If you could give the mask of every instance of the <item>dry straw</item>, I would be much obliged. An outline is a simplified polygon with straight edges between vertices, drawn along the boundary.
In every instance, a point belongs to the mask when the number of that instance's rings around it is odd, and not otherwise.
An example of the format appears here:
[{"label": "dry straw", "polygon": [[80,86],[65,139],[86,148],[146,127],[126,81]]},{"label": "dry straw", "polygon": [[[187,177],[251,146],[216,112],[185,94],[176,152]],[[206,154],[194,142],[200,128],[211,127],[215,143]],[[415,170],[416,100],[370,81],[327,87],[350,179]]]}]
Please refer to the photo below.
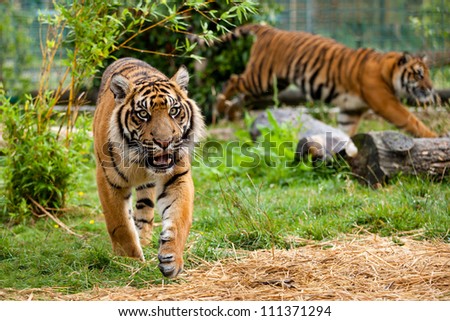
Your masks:
[{"label": "dry straw", "polygon": [[291,250],[272,250],[249,252],[238,252],[236,257],[212,263],[205,262],[195,269],[186,271],[179,282],[166,285],[149,285],[146,289],[129,287],[121,288],[96,288],[87,292],[70,295],[63,295],[56,289],[32,289],[19,291],[10,289],[0,290],[0,299],[28,300],[32,299],[62,300],[231,300],[450,300],[450,244],[428,241],[417,241],[409,237],[392,239],[370,235],[358,236],[317,243],[309,242],[306,246]]}]

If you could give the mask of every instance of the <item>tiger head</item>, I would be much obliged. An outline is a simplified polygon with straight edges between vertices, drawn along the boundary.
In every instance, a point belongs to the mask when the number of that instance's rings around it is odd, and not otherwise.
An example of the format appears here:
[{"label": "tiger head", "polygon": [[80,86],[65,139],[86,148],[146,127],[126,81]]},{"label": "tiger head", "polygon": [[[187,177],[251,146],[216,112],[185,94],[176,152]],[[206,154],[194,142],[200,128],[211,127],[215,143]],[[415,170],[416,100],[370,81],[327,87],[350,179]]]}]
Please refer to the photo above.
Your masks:
[{"label": "tiger head", "polygon": [[204,123],[199,109],[195,102],[188,98],[186,89],[188,84],[189,76],[186,69],[183,65],[172,78],[168,79],[161,74],[151,77],[145,77],[132,81],[120,74],[113,75],[109,86],[114,96],[116,107],[117,115],[112,117],[112,122],[119,123],[121,137],[126,145],[128,155],[124,155],[129,161],[143,166],[155,173],[165,173],[169,171],[192,150],[196,141],[202,136]]},{"label": "tiger head", "polygon": [[409,96],[423,103],[429,102],[433,102],[434,98],[432,83],[430,79],[429,70],[426,64],[426,57],[413,56],[407,53],[403,53],[397,61],[393,77],[393,81],[395,89],[398,95],[402,97],[406,97]]}]

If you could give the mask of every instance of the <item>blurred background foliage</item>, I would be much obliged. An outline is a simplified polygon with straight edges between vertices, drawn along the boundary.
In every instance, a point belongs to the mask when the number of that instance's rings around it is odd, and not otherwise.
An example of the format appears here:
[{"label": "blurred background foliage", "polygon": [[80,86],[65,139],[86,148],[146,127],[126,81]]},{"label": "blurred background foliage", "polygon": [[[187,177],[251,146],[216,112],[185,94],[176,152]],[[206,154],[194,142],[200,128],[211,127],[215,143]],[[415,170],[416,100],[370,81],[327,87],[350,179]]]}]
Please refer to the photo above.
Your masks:
[{"label": "blurred background foliage", "polygon": [[[223,85],[232,73],[238,73],[243,71],[250,52],[251,42],[246,39],[240,39],[232,43],[203,48],[198,47],[194,49],[195,54],[204,58],[200,62],[186,55],[181,55],[177,48],[177,44],[186,42],[186,33],[175,33],[171,30],[163,27],[157,27],[154,31],[137,36],[130,45],[133,49],[122,48],[115,53],[116,58],[132,56],[146,61],[170,77],[175,73],[181,64],[187,66],[191,77],[189,88],[191,97],[202,107],[205,117],[210,121],[216,92],[220,92]],[[240,22],[238,17],[229,17],[226,25],[229,30],[240,24],[265,21],[275,23],[276,14],[280,12],[282,8],[275,0],[264,0],[257,3],[258,14],[245,17]],[[195,12],[185,18],[189,26],[187,33],[201,34],[204,21],[199,13]],[[211,4],[211,11],[223,12],[229,6],[225,0]],[[207,24],[207,28],[220,36],[226,29],[217,28],[217,24],[210,20]],[[146,50],[157,51],[161,54],[148,54]],[[100,81],[98,77],[93,85],[98,88]]]},{"label": "blurred background foliage", "polygon": [[[254,15],[227,17],[228,22],[225,26],[230,29],[239,24],[263,21],[281,28],[291,30],[305,30],[334,38],[351,47],[372,47],[382,50],[407,50],[411,52],[425,52],[432,57],[431,61],[441,61],[432,72],[438,80],[436,87],[449,87],[450,69],[441,67],[450,63],[448,53],[450,46],[450,0],[377,0],[372,2],[349,0],[262,0],[257,2],[258,13]],[[239,73],[243,71],[248,58],[251,41],[240,40],[232,43],[203,49],[194,48],[193,54],[206,58],[205,63],[200,69],[196,60],[179,50],[179,44],[186,44],[186,33],[202,33],[203,24],[207,23],[207,28],[218,35],[222,34],[226,29],[218,29],[214,21],[202,22],[200,13],[190,13],[183,18],[185,23],[189,26],[185,32],[174,32],[170,28],[159,26],[134,38],[126,48],[122,48],[115,52],[114,57],[133,56],[144,60],[170,76],[182,64],[187,66],[191,75],[190,94],[203,109],[205,116],[210,120],[214,97],[232,73]],[[51,13],[55,10],[51,0],[0,0],[1,33],[0,46],[4,49],[0,58],[0,79],[7,94],[15,100],[34,88],[39,79],[40,53],[39,39],[46,32],[45,27],[39,26],[38,17],[40,13]],[[95,89],[100,84],[101,70],[94,78],[86,81],[86,89],[94,88],[89,104],[95,104]],[[229,5],[227,1],[213,1],[210,5],[210,10],[216,10],[220,13]],[[140,1],[112,1],[132,11]],[[159,1],[169,4],[168,8],[183,5],[185,1]],[[52,80],[56,87],[59,77],[57,65]],[[58,58],[65,59],[67,55],[63,50]],[[113,60],[109,59],[104,62],[104,67]],[[139,14],[139,10],[135,10],[134,14]]]}]

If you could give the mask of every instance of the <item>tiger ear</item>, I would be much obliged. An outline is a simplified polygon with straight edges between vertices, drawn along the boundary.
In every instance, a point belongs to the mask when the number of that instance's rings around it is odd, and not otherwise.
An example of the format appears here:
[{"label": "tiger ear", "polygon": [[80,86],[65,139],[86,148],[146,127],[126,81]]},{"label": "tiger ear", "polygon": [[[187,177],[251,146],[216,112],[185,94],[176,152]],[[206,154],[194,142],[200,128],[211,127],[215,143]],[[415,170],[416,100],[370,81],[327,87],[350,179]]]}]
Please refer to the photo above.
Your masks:
[{"label": "tiger ear", "polygon": [[421,55],[420,57],[423,63],[427,64],[429,60],[428,56],[425,54]]},{"label": "tiger ear", "polygon": [[398,61],[398,65],[400,66],[405,64],[412,59],[412,55],[407,52],[404,52],[403,54]]},{"label": "tiger ear", "polygon": [[115,100],[120,100],[125,98],[129,91],[129,80],[123,76],[119,74],[114,74],[111,79],[110,88],[114,95]]},{"label": "tiger ear", "polygon": [[182,65],[171,79],[171,80],[176,82],[181,88],[182,90],[187,91],[187,87],[189,82],[189,74],[185,66],[183,65]]}]

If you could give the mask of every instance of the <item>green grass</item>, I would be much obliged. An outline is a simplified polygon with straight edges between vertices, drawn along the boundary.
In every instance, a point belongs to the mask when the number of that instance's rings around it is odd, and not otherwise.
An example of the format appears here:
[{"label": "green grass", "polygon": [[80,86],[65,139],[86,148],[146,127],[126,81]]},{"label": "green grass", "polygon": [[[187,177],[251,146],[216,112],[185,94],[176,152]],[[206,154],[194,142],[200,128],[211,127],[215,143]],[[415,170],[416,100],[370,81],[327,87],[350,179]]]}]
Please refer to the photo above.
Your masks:
[{"label": "green grass", "polygon": [[[360,233],[369,232],[391,237],[396,241],[399,236],[412,234],[419,239],[435,239],[450,243],[450,188],[448,182],[434,182],[426,178],[399,176],[392,180],[388,186],[375,190],[359,184],[353,177],[344,163],[336,163],[334,167],[313,170],[307,167],[288,169],[282,166],[273,168],[264,165],[256,168],[210,168],[200,164],[192,169],[196,190],[194,220],[186,250],[186,268],[194,268],[203,261],[212,261],[234,255],[236,250],[247,250],[301,247],[306,239],[314,240],[333,239],[345,233]],[[40,218],[12,226],[5,224],[0,229],[0,288],[27,288],[52,287],[64,293],[74,293],[98,287],[146,286],[166,282],[182,282],[164,280],[157,267],[157,250],[159,226],[155,228],[152,246],[144,250],[148,262],[143,263],[113,255],[98,200],[94,178],[94,168],[92,164],[80,179],[79,188],[71,193],[72,209],[59,215],[64,223],[83,238],[70,235],[48,218]]]},{"label": "green grass", "polygon": [[194,228],[201,226],[201,233],[214,235],[217,246],[224,245],[231,239],[234,247],[248,249],[268,248],[274,247],[288,248],[295,245],[291,240],[305,238],[317,240],[333,238],[342,233],[355,233],[362,229],[385,236],[396,235],[417,231],[419,238],[435,238],[450,242],[450,209],[448,203],[450,192],[448,185],[429,182],[421,179],[408,177],[398,178],[388,187],[378,190],[372,190],[360,185],[349,176],[342,176],[301,182],[283,188],[266,186],[264,182],[256,189],[244,179],[240,180],[227,189],[218,206],[210,206],[217,209],[213,219],[204,219],[210,211],[207,205],[216,202],[218,192],[211,195],[201,195],[202,200],[197,201],[196,222]]},{"label": "green grass", "polygon": [[[291,248],[301,246],[304,239],[322,240],[335,238],[343,233],[359,233],[363,230],[385,236],[396,237],[413,232],[419,239],[437,239],[450,243],[450,210],[448,202],[450,198],[450,189],[447,185],[409,177],[399,177],[391,185],[379,190],[372,190],[360,185],[349,176],[344,175],[303,180],[281,188],[277,186],[267,185],[262,177],[251,181],[248,177],[215,180],[205,179],[202,168],[194,168],[196,188],[196,204],[194,221],[189,240],[186,256],[188,269],[197,266],[199,259],[211,261],[234,255],[234,250],[249,250],[277,248]],[[147,263],[140,263],[131,259],[117,257],[112,254],[104,222],[96,203],[91,206],[65,213],[62,220],[76,233],[83,235],[83,239],[70,235],[60,228],[56,228],[54,222],[48,219],[38,219],[32,224],[22,224],[9,227],[3,226],[0,232],[0,288],[16,288],[55,287],[64,293],[72,293],[99,287],[129,286],[142,287],[163,282],[162,277],[157,267],[157,244],[158,226],[155,231],[153,246],[145,249]],[[84,203],[88,197],[95,203],[95,197],[86,193],[76,201]],[[92,181],[86,185],[94,186]]]}]

